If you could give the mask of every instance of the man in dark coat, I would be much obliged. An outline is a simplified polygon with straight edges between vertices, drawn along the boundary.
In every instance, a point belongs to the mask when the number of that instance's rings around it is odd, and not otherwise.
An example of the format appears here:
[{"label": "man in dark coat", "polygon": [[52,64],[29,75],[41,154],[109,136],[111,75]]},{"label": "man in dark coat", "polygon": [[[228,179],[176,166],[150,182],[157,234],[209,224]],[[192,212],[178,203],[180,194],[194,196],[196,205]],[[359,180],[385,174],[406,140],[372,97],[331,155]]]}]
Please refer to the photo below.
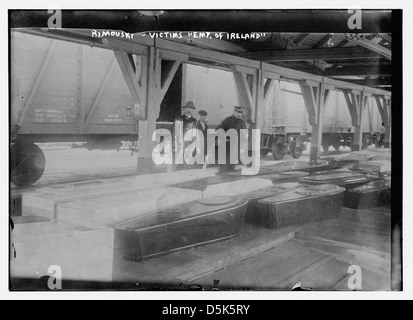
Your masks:
[{"label": "man in dark coat", "polygon": [[[235,106],[233,115],[230,116],[223,120],[221,124],[219,125],[217,129],[222,129],[226,132],[231,129],[236,129],[238,136],[238,159],[240,154],[240,136],[241,138],[240,129],[247,129],[246,121],[245,123],[244,118],[244,108],[239,106]],[[234,171],[236,164],[230,164],[230,141],[227,136],[226,143],[226,164],[220,166],[220,173],[230,171]]]},{"label": "man in dark coat", "polygon": [[195,128],[199,130],[202,132],[204,141],[204,156],[208,155],[207,154],[207,144],[208,136],[207,129],[208,131],[208,126],[206,122],[206,118],[208,114],[205,110],[200,110],[198,113],[198,120],[196,123]]},{"label": "man in dark coat", "polygon": [[185,133],[188,129],[194,128],[197,121],[193,116],[192,113],[194,109],[196,109],[192,101],[188,101],[184,107],[183,105],[183,114],[175,118],[175,122],[180,121],[178,122],[182,122],[183,130],[184,135]]},{"label": "man in dark coat", "polygon": [[[175,118],[174,123],[174,148],[176,153],[179,150],[184,153],[186,147],[192,142],[183,140],[186,132],[190,129],[194,128],[197,121],[192,114],[193,110],[196,109],[192,101],[188,101],[184,107],[183,105],[183,114]],[[180,132],[182,129],[183,136],[180,136]],[[185,168],[185,161],[184,166]]]}]

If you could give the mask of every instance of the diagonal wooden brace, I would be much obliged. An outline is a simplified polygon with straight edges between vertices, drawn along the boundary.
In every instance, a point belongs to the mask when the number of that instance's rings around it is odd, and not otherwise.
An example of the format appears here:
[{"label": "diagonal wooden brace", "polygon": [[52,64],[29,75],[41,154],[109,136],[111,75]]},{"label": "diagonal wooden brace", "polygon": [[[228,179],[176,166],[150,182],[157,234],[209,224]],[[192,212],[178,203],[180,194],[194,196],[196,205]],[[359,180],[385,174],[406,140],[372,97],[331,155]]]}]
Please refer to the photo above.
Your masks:
[{"label": "diagonal wooden brace", "polygon": [[237,87],[241,105],[246,108],[246,121],[250,123],[256,123],[256,108],[257,86],[255,84],[257,80],[257,76],[256,73],[252,75],[252,87],[250,84],[247,77],[247,73],[241,72],[237,66],[232,66],[231,68],[233,72]]}]

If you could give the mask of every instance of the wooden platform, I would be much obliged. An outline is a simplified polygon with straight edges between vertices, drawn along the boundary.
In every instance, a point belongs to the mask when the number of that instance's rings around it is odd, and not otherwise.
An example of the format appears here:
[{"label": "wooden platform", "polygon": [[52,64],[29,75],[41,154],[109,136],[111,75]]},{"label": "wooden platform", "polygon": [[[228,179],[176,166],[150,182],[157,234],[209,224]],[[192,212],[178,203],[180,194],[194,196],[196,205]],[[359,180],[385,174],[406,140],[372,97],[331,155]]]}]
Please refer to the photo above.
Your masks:
[{"label": "wooden platform", "polygon": [[303,226],[273,230],[256,227],[245,224],[242,234],[237,238],[181,252],[168,256],[152,259],[145,262],[131,262],[124,260],[115,253],[114,281],[136,281],[142,283],[154,283],[167,285],[181,282],[191,285],[198,285],[210,290],[218,279],[220,289],[289,290],[300,280],[303,287],[308,287],[314,290],[349,290],[348,283],[349,277],[348,268],[353,264],[359,265],[362,271],[362,290],[390,290],[390,247],[391,243],[390,232],[390,211],[384,208],[371,210],[358,211],[344,208],[340,217]]}]

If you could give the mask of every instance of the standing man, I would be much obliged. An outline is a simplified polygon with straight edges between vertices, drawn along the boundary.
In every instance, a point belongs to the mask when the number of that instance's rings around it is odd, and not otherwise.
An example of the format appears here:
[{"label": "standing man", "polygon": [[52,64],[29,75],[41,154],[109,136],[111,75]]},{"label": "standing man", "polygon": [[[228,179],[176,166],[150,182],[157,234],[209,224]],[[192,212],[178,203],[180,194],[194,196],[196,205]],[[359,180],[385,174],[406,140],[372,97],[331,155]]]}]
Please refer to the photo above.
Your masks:
[{"label": "standing man", "polygon": [[194,128],[195,124],[197,120],[193,117],[192,112],[196,109],[192,101],[188,101],[184,107],[183,105],[183,113],[182,115],[175,118],[175,122],[182,122],[183,130],[184,134],[189,129]]},{"label": "standing man", "polygon": [[201,131],[203,136],[204,142],[204,158],[207,154],[207,146],[208,126],[206,122],[206,118],[208,114],[205,110],[200,110],[198,113],[198,120],[196,123],[195,128]]},{"label": "standing man", "polygon": [[184,141],[184,137],[186,132],[190,129],[195,128],[195,123],[196,125],[197,120],[193,117],[192,112],[196,109],[192,101],[188,101],[183,108],[183,114],[175,118],[174,123],[174,147],[175,153],[178,153],[178,158],[181,159],[183,158],[183,153],[185,149],[191,142],[189,141]]},{"label": "standing man", "polygon": [[[236,129],[238,136],[238,159],[240,154],[240,139],[241,135],[240,130],[243,129],[247,129],[246,123],[244,119],[244,108],[239,106],[234,106],[234,110],[233,115],[228,117],[219,125],[217,129],[222,129],[226,132],[231,129]],[[226,164],[220,166],[220,173],[225,172],[234,171],[236,164],[230,164],[230,140],[228,136],[226,139]]]}]

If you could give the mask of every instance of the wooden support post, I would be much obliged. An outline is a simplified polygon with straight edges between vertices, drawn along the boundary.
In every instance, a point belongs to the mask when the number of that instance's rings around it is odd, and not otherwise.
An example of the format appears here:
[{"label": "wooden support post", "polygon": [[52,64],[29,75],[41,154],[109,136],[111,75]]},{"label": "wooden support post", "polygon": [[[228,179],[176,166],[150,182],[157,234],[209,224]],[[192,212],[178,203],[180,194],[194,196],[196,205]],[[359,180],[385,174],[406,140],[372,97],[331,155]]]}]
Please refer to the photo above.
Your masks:
[{"label": "wooden support post", "polygon": [[136,68],[132,63],[133,59],[130,59],[130,54],[124,51],[120,50],[115,50],[114,52],[127,85],[130,92],[134,104],[135,116],[136,120],[145,120],[147,116],[147,105],[145,105],[145,97],[141,86],[135,73]]},{"label": "wooden support post", "polygon": [[385,130],[384,147],[387,148],[391,148],[391,128],[392,124],[391,117],[391,100],[389,97],[385,97],[384,100],[384,107],[387,113],[387,125],[385,126]]},{"label": "wooden support post", "polygon": [[256,90],[258,86],[254,84],[258,78],[256,74],[253,75],[255,82],[253,79],[253,84],[252,89],[248,82],[246,74],[243,72],[241,72],[237,66],[233,66],[232,69],[236,83],[241,106],[246,109],[246,121],[256,125],[257,116],[256,111],[257,111],[256,106],[257,90]]},{"label": "wooden support post", "polygon": [[147,116],[145,120],[139,120],[139,138],[138,161],[138,174],[153,173],[154,164],[152,158],[152,154],[155,144],[152,140],[153,133],[156,131],[156,121],[159,116],[160,109],[161,85],[161,62],[158,49],[150,46],[148,54],[148,59],[142,59],[143,63],[146,60],[146,66],[142,63],[142,68],[146,68],[147,79],[147,92],[146,96]]},{"label": "wooden support post", "polygon": [[256,114],[255,129],[263,130],[265,123],[265,83],[264,85],[265,80],[262,70],[258,70],[258,75],[256,78],[256,97],[255,104]]},{"label": "wooden support post", "polygon": [[358,151],[362,149],[362,138],[363,134],[362,121],[363,114],[367,99],[367,97],[363,91],[358,92],[353,90],[343,90],[343,92],[352,120],[352,124],[354,127],[354,134],[352,144],[352,151]]},{"label": "wooden support post", "polygon": [[324,111],[326,103],[330,95],[330,90],[325,88],[324,78],[321,83],[317,85],[314,83],[310,83],[306,81],[300,81],[299,83],[303,96],[305,104],[308,114],[309,122],[312,127],[311,140],[310,163],[316,163],[320,157],[320,149],[322,138],[322,134]]},{"label": "wooden support post", "polygon": [[374,95],[378,109],[385,127],[385,131],[384,146],[387,148],[391,148],[391,99],[388,97]]}]

